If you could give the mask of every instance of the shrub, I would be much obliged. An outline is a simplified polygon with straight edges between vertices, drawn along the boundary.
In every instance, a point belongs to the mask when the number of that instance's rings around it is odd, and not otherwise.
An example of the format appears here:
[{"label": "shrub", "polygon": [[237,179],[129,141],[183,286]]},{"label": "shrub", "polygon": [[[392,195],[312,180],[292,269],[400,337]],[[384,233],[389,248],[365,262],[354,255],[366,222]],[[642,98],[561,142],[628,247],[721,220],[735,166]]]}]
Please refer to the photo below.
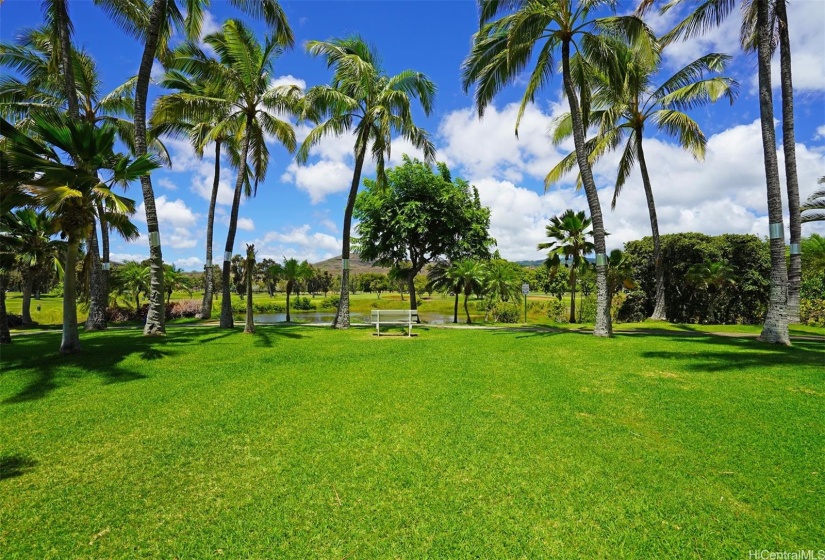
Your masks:
[{"label": "shrub", "polygon": [[643,322],[646,318],[646,294],[641,290],[635,290],[626,294],[621,302],[616,302],[614,297],[614,307],[616,310],[616,314],[615,318],[617,322]]},{"label": "shrub", "polygon": [[286,309],[284,305],[278,303],[270,302],[264,303],[253,303],[253,309],[254,313],[266,314],[281,313],[285,313]]},{"label": "shrub", "polygon": [[569,308],[560,300],[555,299],[547,302],[547,315],[550,320],[557,323],[567,323],[569,319]]},{"label": "shrub", "polygon": [[292,309],[297,310],[309,311],[310,310],[315,310],[316,308],[315,304],[307,297],[296,297],[291,301]]},{"label": "shrub", "polygon": [[337,309],[340,299],[340,295],[334,295],[329,297],[322,300],[319,306],[323,309]]},{"label": "shrub", "polygon": [[498,302],[493,307],[491,311],[492,318],[494,322],[507,323],[519,323],[523,318],[521,306],[514,303],[506,302]]},{"label": "shrub", "polygon": [[194,300],[179,300],[181,301],[170,302],[166,307],[166,319],[193,318],[199,315],[201,311],[201,302]]},{"label": "shrub", "polygon": [[811,326],[825,327],[825,299],[813,300],[803,299],[800,303],[800,323]]}]

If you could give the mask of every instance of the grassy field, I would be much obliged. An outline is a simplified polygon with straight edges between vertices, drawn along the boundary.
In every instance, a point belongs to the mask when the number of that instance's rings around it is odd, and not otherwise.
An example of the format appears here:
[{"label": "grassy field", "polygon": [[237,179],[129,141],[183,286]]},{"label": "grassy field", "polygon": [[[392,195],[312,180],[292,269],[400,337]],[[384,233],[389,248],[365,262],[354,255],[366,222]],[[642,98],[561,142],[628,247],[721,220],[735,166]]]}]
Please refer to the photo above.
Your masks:
[{"label": "grassy field", "polygon": [[145,339],[135,329],[83,334],[81,356],[58,357],[59,333],[18,334],[2,352],[0,383],[0,555],[4,558],[545,558],[746,558],[750,550],[825,549],[825,342],[797,341],[793,348],[768,347],[746,338],[671,334],[625,334],[609,341],[573,332],[418,328],[418,337],[373,337],[366,328],[340,332],[322,328],[274,325],[251,335],[205,327],[174,327],[164,339]]}]

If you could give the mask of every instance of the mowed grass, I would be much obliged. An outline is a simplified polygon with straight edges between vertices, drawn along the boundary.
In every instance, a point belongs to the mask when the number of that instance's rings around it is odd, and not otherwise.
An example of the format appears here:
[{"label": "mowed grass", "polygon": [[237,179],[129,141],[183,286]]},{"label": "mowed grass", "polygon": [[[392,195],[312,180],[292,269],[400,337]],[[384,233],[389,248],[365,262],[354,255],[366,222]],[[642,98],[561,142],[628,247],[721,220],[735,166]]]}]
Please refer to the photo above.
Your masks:
[{"label": "mowed grass", "polygon": [[745,338],[629,334],[606,340],[579,333],[417,328],[418,337],[374,337],[367,328],[340,332],[315,327],[260,327],[254,336],[204,327],[174,327],[164,339],[146,339],[133,330],[82,334],[83,354],[71,357],[58,356],[59,333],[20,334],[3,350],[0,380],[0,558],[603,558],[746,558],[749,550],[825,549],[825,342],[799,341],[791,348],[770,347]]}]

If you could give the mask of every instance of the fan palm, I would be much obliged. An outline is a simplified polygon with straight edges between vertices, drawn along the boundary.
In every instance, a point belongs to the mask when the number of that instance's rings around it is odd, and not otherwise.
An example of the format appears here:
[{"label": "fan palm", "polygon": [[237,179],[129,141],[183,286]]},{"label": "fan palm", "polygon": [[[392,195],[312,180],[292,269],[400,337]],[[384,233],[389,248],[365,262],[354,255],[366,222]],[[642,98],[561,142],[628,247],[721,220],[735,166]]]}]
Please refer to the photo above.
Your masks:
[{"label": "fan palm", "polygon": [[[537,244],[539,250],[550,250],[544,264],[548,268],[551,279],[557,274],[563,259],[565,266],[569,267],[569,283],[571,294],[570,323],[575,323],[575,307],[577,272],[587,263],[585,256],[595,250],[595,244],[587,238],[593,238],[592,220],[586,217],[584,210],[574,213],[572,209],[568,209],[561,216],[554,216],[546,227],[546,235],[554,241]],[[612,293],[607,295],[612,298]]]},{"label": "fan palm", "polygon": [[[175,28],[183,32],[187,40],[195,40],[200,36],[206,10],[211,2],[207,0],[187,0],[183,11],[180,6],[181,0],[154,0],[147,12],[144,3],[131,0],[95,0],[124,31],[138,37],[144,46],[135,86],[135,153],[139,156],[147,154],[147,130],[146,126],[148,89],[153,64],[156,57],[167,58],[169,41]],[[163,307],[163,263],[157,213],[153,188],[149,175],[141,179],[150,247],[151,286],[149,311],[144,329],[144,335],[159,335],[165,332],[165,311]],[[254,17],[264,19],[281,45],[292,46],[294,38],[283,11],[276,0],[229,0],[229,3]]]},{"label": "fan palm", "polygon": [[[134,212],[134,202],[114,193],[110,186],[115,183],[124,184],[151,172],[160,165],[148,155],[132,159],[114,152],[115,128],[105,124],[99,128],[88,122],[74,120],[54,112],[33,115],[32,133],[37,140],[25,136],[4,119],[0,119],[0,133],[8,139],[2,154],[14,172],[31,175],[26,188],[31,191],[38,203],[54,214],[57,228],[67,240],[64,286],[62,354],[80,351],[77,323],[76,294],[76,261],[80,244],[87,238],[94,224],[100,202],[123,216]],[[110,174],[110,179],[104,183],[98,176],[98,172],[104,170]],[[72,164],[63,164],[59,152],[67,155]]]},{"label": "fan palm", "polygon": [[398,134],[423,151],[426,163],[433,163],[435,156],[435,149],[426,132],[414,124],[411,112],[411,99],[419,100],[426,116],[431,114],[436,87],[424,74],[409,69],[390,77],[384,73],[378,53],[357,35],[326,41],[311,41],[306,45],[310,55],[323,57],[328,67],[334,69],[332,85],[314,86],[306,93],[304,116],[323,121],[309,133],[297,153],[298,163],[306,163],[312,147],[328,136],[338,136],[351,131],[355,136],[353,177],[344,214],[342,252],[342,270],[341,293],[333,327],[348,328],[350,324],[349,303],[349,269],[351,222],[356,197],[368,149],[376,163],[377,184],[381,187],[385,182],[384,166],[391,153],[392,133]]},{"label": "fan palm", "polygon": [[615,0],[493,0],[480,2],[480,30],[474,35],[470,54],[463,64],[463,84],[466,91],[476,83],[475,99],[480,117],[491,101],[506,85],[520,78],[523,70],[535,59],[535,64],[529,75],[516,122],[516,133],[527,105],[533,101],[537,92],[548,83],[555,68],[554,53],[560,48],[564,92],[568,101],[577,160],[593,224],[594,241],[597,255],[597,306],[594,332],[595,336],[610,336],[612,332],[606,277],[606,256],[605,235],[599,198],[585,146],[586,119],[590,104],[590,94],[586,88],[577,93],[571,66],[571,48],[587,52],[605,48],[602,34],[620,37],[637,46],[640,57],[651,61],[655,56],[655,41],[652,33],[639,17],[633,16],[590,18],[593,11],[602,7],[615,8]]},{"label": "fan palm", "polygon": [[134,298],[135,310],[139,312],[141,307],[140,300],[141,294],[145,294],[149,291],[150,271],[148,266],[133,261],[129,261],[115,269],[114,276],[114,282],[116,286],[116,291],[119,295]]},{"label": "fan palm", "polygon": [[[657,85],[654,80],[659,71],[659,57],[652,60],[638,56],[635,49],[620,41],[606,40],[610,47],[607,51],[595,50],[586,61],[578,57],[574,64],[586,66],[586,70],[576,74],[587,83],[577,84],[579,88],[589,88],[592,92],[592,110],[589,116],[590,124],[598,125],[598,134],[586,144],[592,166],[608,151],[623,147],[611,207],[615,209],[617,198],[638,160],[647,204],[653,239],[656,287],[652,319],[666,321],[664,273],[661,260],[661,244],[652,186],[643,149],[645,124],[652,123],[661,132],[676,139],[680,146],[699,160],[704,159],[706,139],[698,125],[685,111],[713,102],[724,96],[733,102],[737,93],[737,83],[730,78],[718,76],[706,77],[709,73],[722,72],[731,57],[721,54],[708,54],[690,63]],[[576,152],[564,158],[546,177],[545,186],[556,182],[576,165]],[[569,112],[554,123],[553,140],[557,145],[572,134],[571,118]]]},{"label": "fan palm", "polygon": [[706,289],[708,294],[708,322],[711,324],[715,323],[715,307],[719,298],[727,288],[735,284],[734,277],[734,271],[727,263],[705,260],[704,262],[695,264],[688,269],[687,280],[696,286]]},{"label": "fan palm", "polygon": [[290,298],[291,294],[302,280],[308,279],[312,275],[312,270],[307,261],[300,262],[294,258],[286,259],[285,257],[283,264],[276,264],[271,267],[273,269],[272,274],[276,277],[286,281],[285,292],[286,290],[286,321],[291,322],[290,307]]}]

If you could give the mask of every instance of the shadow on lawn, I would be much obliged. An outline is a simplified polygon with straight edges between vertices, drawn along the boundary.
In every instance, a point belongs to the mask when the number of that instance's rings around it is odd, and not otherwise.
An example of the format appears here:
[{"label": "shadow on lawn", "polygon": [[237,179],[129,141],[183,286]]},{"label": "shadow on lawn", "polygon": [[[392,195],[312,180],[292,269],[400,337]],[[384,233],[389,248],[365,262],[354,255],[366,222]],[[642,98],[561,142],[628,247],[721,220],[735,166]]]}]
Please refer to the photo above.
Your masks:
[{"label": "shadow on lawn", "polygon": [[37,465],[37,461],[22,455],[5,455],[0,457],[0,480],[3,480],[20,476],[32,469]]}]

